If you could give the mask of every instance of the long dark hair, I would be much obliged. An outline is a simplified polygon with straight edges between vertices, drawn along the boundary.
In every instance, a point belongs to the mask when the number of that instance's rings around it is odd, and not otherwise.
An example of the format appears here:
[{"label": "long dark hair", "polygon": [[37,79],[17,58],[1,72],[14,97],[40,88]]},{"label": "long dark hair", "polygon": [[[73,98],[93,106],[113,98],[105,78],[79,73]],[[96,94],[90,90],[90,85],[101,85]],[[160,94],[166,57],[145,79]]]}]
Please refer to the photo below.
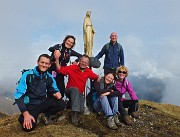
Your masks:
[{"label": "long dark hair", "polygon": [[75,40],[76,40],[74,36],[72,35],[68,35],[64,38],[63,43],[64,45],[66,41],[66,40],[70,38],[72,38],[74,41],[74,45],[73,43],[72,49],[75,45]]}]

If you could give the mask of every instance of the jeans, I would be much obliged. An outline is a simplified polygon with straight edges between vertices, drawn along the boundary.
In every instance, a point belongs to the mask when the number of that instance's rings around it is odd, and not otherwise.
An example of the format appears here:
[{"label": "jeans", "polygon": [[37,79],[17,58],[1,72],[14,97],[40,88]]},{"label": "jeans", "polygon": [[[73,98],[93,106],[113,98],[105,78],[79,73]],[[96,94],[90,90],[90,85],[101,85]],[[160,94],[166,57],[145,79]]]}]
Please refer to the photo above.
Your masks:
[{"label": "jeans", "polygon": [[104,97],[99,97],[94,103],[93,105],[96,112],[101,112],[103,109],[103,111],[106,117],[107,116],[111,116],[115,115],[118,111],[118,97],[102,96]]}]

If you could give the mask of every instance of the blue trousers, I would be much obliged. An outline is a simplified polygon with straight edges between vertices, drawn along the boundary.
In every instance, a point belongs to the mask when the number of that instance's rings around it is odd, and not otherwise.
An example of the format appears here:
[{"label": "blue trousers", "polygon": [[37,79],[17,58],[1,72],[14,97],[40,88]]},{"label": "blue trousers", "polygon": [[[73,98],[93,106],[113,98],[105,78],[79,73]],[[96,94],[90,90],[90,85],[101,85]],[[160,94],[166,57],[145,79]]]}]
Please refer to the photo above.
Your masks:
[{"label": "blue trousers", "polygon": [[97,99],[94,103],[93,105],[96,112],[100,112],[103,111],[105,115],[105,116],[109,117],[107,116],[111,116],[115,115],[118,111],[118,97],[102,96],[104,97],[101,97],[97,98]]}]

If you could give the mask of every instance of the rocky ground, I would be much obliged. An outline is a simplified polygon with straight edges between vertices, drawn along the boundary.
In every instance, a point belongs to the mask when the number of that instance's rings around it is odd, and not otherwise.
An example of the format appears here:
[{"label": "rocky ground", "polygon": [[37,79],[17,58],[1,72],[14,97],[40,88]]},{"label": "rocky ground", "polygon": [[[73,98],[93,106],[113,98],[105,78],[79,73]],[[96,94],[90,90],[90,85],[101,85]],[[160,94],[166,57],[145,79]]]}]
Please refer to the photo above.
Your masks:
[{"label": "rocky ground", "polygon": [[18,116],[16,115],[10,117],[0,118],[0,137],[6,137],[10,136],[17,137],[24,136],[24,137],[28,136],[55,137],[64,136],[71,137],[77,136],[80,137],[85,137],[83,136],[91,137],[95,136],[96,137],[117,137],[115,136],[122,137],[180,137],[180,107],[172,105],[166,104],[161,104],[153,102],[145,101],[140,101],[140,105],[139,110],[140,119],[133,119],[134,123],[132,126],[124,125],[116,130],[111,130],[105,126],[106,121],[105,117],[94,114],[86,115],[80,115],[80,124],[77,128],[70,123],[69,114],[70,114],[68,110],[64,111],[61,115],[65,116],[65,119],[58,122],[55,122],[51,124],[46,126],[39,124],[35,130],[31,132],[27,133],[21,130],[21,127],[17,121]]}]

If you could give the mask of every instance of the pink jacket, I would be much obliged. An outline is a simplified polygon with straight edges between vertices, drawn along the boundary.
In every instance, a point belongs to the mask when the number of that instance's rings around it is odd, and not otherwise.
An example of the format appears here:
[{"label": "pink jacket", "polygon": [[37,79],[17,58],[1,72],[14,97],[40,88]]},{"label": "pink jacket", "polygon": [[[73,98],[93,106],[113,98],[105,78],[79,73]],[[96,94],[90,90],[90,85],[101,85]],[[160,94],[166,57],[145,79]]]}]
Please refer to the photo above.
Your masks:
[{"label": "pink jacket", "polygon": [[138,100],[138,98],[133,89],[129,81],[125,79],[124,78],[124,83],[123,83],[118,80],[116,81],[115,86],[121,93],[123,96],[127,91],[130,96],[132,100]]}]

